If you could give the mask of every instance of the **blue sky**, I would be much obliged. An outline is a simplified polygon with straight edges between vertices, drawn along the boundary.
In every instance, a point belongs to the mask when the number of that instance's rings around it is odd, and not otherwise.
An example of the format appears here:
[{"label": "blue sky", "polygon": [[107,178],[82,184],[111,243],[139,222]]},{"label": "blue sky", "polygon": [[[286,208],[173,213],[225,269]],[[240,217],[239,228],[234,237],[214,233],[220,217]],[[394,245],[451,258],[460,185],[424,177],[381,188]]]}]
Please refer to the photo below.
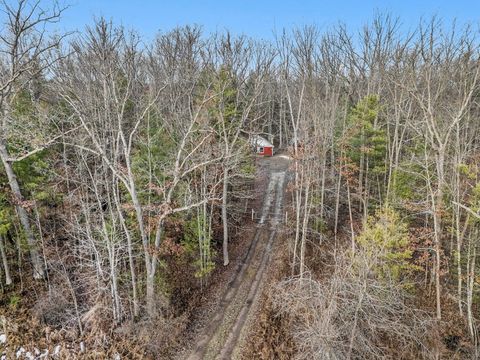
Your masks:
[{"label": "blue sky", "polygon": [[457,18],[460,23],[470,22],[480,24],[480,0],[416,0],[391,1],[369,0],[336,0],[296,0],[175,0],[65,0],[72,5],[65,15],[61,25],[65,29],[75,29],[82,30],[85,25],[91,23],[93,16],[103,16],[127,27],[135,29],[147,38],[152,38],[159,30],[166,31],[176,26],[195,23],[201,25],[207,32],[228,29],[237,34],[242,33],[259,38],[271,39],[273,28],[280,29],[309,24],[316,24],[324,30],[340,22],[346,23],[350,29],[357,29],[377,12],[387,12],[400,17],[405,28],[409,28],[415,25],[421,17],[428,17],[435,14],[448,21]]}]

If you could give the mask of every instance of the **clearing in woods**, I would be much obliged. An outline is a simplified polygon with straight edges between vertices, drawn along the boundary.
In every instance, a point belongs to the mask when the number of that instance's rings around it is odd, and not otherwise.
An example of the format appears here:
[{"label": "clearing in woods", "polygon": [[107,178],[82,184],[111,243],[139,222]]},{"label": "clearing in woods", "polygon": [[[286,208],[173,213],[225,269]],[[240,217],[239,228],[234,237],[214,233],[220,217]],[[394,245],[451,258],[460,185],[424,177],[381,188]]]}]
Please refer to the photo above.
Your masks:
[{"label": "clearing in woods", "polygon": [[249,316],[253,313],[252,309],[260,295],[265,272],[271,256],[271,249],[276,237],[278,224],[283,220],[282,209],[284,198],[284,194],[287,181],[287,171],[289,160],[286,156],[279,155],[271,158],[260,159],[260,171],[265,171],[268,182],[266,189],[262,188],[258,193],[263,194],[263,204],[261,208],[257,226],[254,236],[243,262],[240,263],[235,278],[224,294],[213,316],[206,327],[201,333],[192,352],[186,359],[190,360],[215,359],[236,359],[241,357],[242,342],[247,332]]}]

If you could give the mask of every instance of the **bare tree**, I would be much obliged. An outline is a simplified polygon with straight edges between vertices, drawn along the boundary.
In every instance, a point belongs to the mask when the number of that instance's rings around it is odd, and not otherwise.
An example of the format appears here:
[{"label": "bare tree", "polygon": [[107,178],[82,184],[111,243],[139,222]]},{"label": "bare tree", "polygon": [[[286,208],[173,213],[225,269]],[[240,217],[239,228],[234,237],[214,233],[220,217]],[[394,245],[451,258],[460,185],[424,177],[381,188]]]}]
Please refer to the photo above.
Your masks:
[{"label": "bare tree", "polygon": [[259,118],[254,115],[259,97],[265,85],[265,79],[274,57],[270,47],[249,41],[244,37],[234,38],[228,33],[215,40],[213,51],[214,51],[213,66],[216,70],[213,92],[215,92],[214,105],[212,112],[214,118],[217,135],[222,145],[223,163],[222,208],[221,206],[223,229],[223,251],[224,267],[229,264],[228,248],[229,232],[227,210],[232,177],[238,176],[238,172],[231,173],[241,165],[245,152],[249,150],[248,145],[242,135],[247,126],[253,127]]},{"label": "bare tree", "polygon": [[[44,114],[38,113],[41,125],[46,124],[46,128],[38,127],[27,119],[18,118],[15,114],[15,103],[22,92],[27,92],[35,86],[35,81],[47,72],[54,62],[60,59],[53,52],[59,47],[64,36],[49,36],[46,29],[47,25],[58,22],[64,9],[55,2],[50,10],[44,9],[39,1],[20,0],[14,4],[2,1],[2,10],[6,16],[6,22],[1,30],[0,43],[0,114],[1,118],[0,129],[0,156],[14,200],[14,204],[24,233],[28,243],[33,270],[33,277],[40,280],[45,274],[44,264],[39,253],[33,227],[28,214],[28,201],[24,197],[14,170],[13,164],[41,151],[53,142],[57,138],[47,137],[49,124],[49,119]],[[25,139],[25,148],[17,148],[13,145],[12,140],[19,141],[16,137],[22,133],[34,138]],[[24,126],[29,130],[26,134]]]},{"label": "bare tree", "polygon": [[[335,271],[326,283],[314,280],[309,276],[287,280],[279,284],[274,291],[274,305],[279,313],[289,318],[292,325],[295,344],[298,348],[297,355],[299,359],[344,359],[361,358],[382,359],[386,357],[417,357],[420,353],[423,358],[431,358],[426,335],[429,328],[429,318],[426,314],[411,308],[407,303],[408,295],[400,285],[387,279],[381,280],[372,275],[372,268],[375,264],[371,257],[359,250],[355,254],[356,262],[349,258],[336,258]],[[378,339],[390,339],[388,348]]]},{"label": "bare tree", "polygon": [[457,37],[454,29],[449,39],[436,34],[437,20],[433,19],[426,27],[421,26],[418,45],[412,53],[411,67],[409,73],[412,79],[408,83],[410,87],[410,94],[416,101],[422,113],[424,122],[425,140],[433,152],[435,168],[435,186],[430,185],[431,192],[430,197],[434,224],[435,246],[435,272],[437,311],[437,318],[441,319],[441,258],[442,250],[444,201],[446,185],[446,176],[445,169],[448,154],[457,125],[464,120],[466,113],[471,106],[474,93],[478,86],[478,80],[480,68],[476,56],[476,46],[473,37],[468,29]]}]

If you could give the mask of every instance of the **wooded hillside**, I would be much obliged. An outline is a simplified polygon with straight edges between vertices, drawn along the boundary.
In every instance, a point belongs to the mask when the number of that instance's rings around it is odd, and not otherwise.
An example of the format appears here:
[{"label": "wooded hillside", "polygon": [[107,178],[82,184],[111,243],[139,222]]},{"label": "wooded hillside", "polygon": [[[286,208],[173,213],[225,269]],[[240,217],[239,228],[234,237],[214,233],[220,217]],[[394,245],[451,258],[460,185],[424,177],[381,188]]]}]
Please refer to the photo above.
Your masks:
[{"label": "wooded hillside", "polygon": [[323,32],[313,26],[279,32],[271,43],[224,32],[208,34],[193,25],[158,34],[153,42],[100,17],[79,33],[56,33],[51,30],[67,10],[54,3],[20,0],[2,3],[0,42],[0,247],[1,270],[0,321],[0,351],[12,357],[20,346],[61,351],[63,358],[174,358],[196,326],[196,316],[222,290],[251,239],[241,235],[256,226],[251,217],[261,204],[259,161],[247,139],[259,134],[272,139],[276,150],[290,159],[286,203],[282,211],[282,245],[271,248],[278,270],[264,290],[258,323],[250,332],[252,345],[242,358],[355,359],[472,359],[478,357],[479,296],[480,164],[480,47],[478,28],[445,24],[439,19],[423,20],[407,34],[396,18],[381,14],[360,30],[338,26]]}]

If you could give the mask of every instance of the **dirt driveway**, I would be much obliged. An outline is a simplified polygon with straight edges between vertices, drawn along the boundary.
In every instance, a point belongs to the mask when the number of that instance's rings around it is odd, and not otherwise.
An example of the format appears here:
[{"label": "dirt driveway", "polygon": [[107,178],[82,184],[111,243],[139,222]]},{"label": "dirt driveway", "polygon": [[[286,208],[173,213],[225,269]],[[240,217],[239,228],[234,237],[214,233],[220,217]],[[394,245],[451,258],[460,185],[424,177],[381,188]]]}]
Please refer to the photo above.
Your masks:
[{"label": "dirt driveway", "polygon": [[286,155],[279,155],[269,158],[257,158],[257,177],[259,177],[256,193],[263,198],[262,205],[256,212],[257,224],[253,239],[246,255],[234,280],[223,296],[213,316],[198,338],[196,344],[187,360],[217,359],[233,359],[240,358],[243,339],[248,327],[249,317],[252,313],[261,292],[266,269],[271,257],[271,250],[277,234],[278,225],[282,220],[285,189],[288,181],[288,167],[290,160]]}]

